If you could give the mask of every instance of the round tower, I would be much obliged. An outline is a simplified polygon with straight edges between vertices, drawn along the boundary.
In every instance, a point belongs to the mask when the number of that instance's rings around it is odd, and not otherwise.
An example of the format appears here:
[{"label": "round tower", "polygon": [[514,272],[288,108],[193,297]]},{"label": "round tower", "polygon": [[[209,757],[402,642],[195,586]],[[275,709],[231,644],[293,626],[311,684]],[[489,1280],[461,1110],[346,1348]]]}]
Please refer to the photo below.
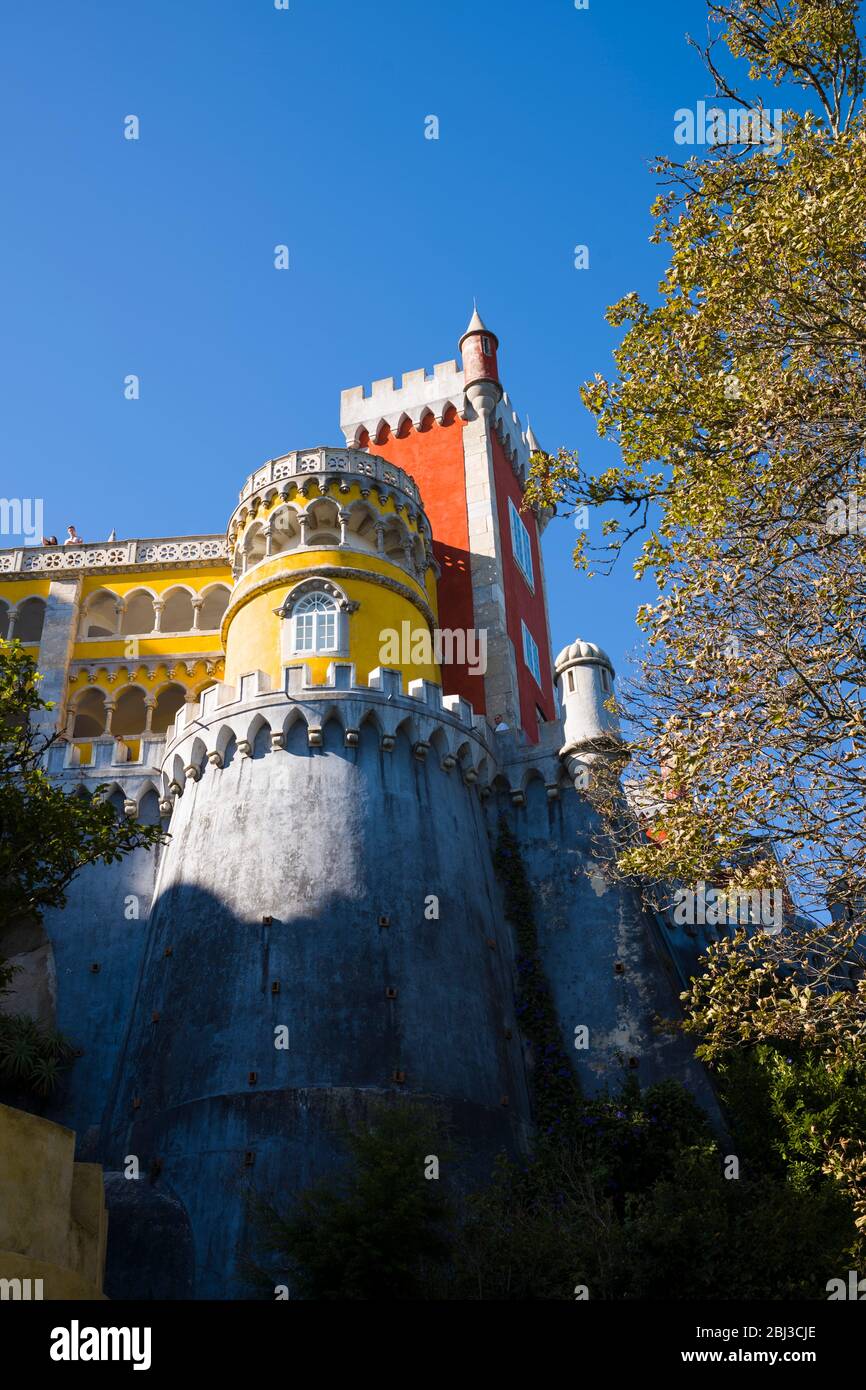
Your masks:
[{"label": "round tower", "polygon": [[498,339],[483,323],[476,306],[469,324],[458,345],[463,361],[465,395],[478,413],[486,417],[494,410],[503,393],[499,378],[497,358]]},{"label": "round tower", "polygon": [[594,761],[621,753],[622,738],[616,714],[607,706],[614,696],[615,671],[609,658],[598,645],[577,639],[561,651],[556,659],[555,670],[563,717],[565,740],[560,755],[577,785],[584,785],[586,776]]},{"label": "round tower", "polygon": [[228,681],[203,692],[199,707],[184,707],[168,735],[162,775],[172,837],[162,856],[139,988],[108,1111],[105,1147],[120,1167],[130,1153],[187,1207],[196,1249],[196,1297],[244,1297],[237,1256],[251,1250],[244,1189],[277,1196],[281,1208],[338,1160],[340,1122],[359,1119],[380,1098],[415,1095],[440,1104],[484,1170],[497,1150],[520,1144],[530,1115],[523,1057],[513,1006],[513,946],[502,912],[481,805],[493,755],[490,726],[457,696],[442,696],[434,664],[398,644],[393,662],[379,660],[383,630],[427,632],[436,612],[436,576],[429,548],[429,528],[415,484],[396,468],[362,451],[321,449],[275,459],[248,480],[229,528],[236,578],[223,626]]},{"label": "round tower", "polygon": [[436,573],[430,525],[422,509],[417,486],[403,470],[361,450],[319,448],[286,455],[248,477],[227,528],[235,583],[221,629],[226,655],[225,683],[234,685],[249,672],[262,670],[274,688],[285,683],[286,668],[304,664],[313,684],[325,682],[329,665],[336,661],[350,665],[361,682],[385,660],[402,673],[404,690],[409,679],[439,680],[439,674],[422,637],[436,625]]}]

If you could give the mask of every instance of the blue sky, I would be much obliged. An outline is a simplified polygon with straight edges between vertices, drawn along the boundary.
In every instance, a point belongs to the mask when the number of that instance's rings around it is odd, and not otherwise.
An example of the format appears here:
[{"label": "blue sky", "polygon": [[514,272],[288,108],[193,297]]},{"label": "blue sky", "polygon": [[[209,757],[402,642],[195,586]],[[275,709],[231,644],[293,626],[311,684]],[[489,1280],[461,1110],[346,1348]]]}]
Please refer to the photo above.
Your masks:
[{"label": "blue sky", "polygon": [[[673,151],[674,112],[709,95],[708,77],[683,35],[705,36],[704,0],[594,1],[582,12],[569,0],[401,0],[291,0],[288,12],[265,0],[150,0],[138,5],[18,2],[5,6],[0,88],[3,206],[0,231],[2,469],[0,496],[44,497],[46,531],[61,536],[72,521],[86,540],[223,530],[245,476],[266,458],[313,443],[339,443],[339,390],[452,358],[475,297],[499,340],[502,378],[523,420],[528,412],[543,446],[579,448],[588,464],[612,461],[614,446],[598,442],[577,394],[582,380],[609,369],[617,334],[604,323],[604,308],[632,288],[653,297],[666,253],[649,245],[653,154]],[[548,527],[545,549],[554,650],[578,635],[604,644],[619,668],[637,640],[633,613],[651,593],[622,563],[612,578],[585,581],[570,568],[574,529],[563,520]],[[124,400],[124,377],[140,376],[141,399]],[[273,247],[290,247],[290,270],[275,271]],[[124,117],[140,118],[140,140],[123,139]],[[575,245],[589,246],[590,269],[574,270]],[[439,118],[440,139],[424,139],[425,117]]]}]

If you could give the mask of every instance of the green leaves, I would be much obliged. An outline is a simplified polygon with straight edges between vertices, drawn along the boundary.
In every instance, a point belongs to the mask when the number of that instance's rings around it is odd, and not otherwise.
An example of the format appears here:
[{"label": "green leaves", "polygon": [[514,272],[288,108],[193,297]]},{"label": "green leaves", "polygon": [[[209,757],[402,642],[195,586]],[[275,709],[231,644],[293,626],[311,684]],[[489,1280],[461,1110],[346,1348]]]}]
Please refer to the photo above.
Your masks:
[{"label": "green leaves", "polygon": [[0,728],[7,734],[0,744],[0,931],[6,923],[64,905],[68,885],[83,866],[98,862],[111,863],[140,847],[150,848],[164,840],[162,829],[117,816],[112,806],[100,799],[103,788],[96,788],[93,796],[72,795],[50,781],[43,768],[45,754],[54,739],[36,731],[32,716],[51,707],[39,697],[39,677],[32,658],[15,642],[0,641]]},{"label": "green leaves", "polygon": [[49,1095],[54,1088],[61,1073],[72,1057],[72,1046],[61,1035],[41,1027],[32,1019],[22,1016],[0,1014],[0,1084],[32,1091],[43,1097]]}]

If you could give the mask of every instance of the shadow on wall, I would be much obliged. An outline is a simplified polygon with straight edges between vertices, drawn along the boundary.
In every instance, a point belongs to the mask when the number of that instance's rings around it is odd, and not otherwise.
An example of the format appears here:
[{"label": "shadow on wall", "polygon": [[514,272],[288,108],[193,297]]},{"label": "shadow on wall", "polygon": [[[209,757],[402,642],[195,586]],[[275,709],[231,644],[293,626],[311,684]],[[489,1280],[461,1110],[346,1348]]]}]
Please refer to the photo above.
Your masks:
[{"label": "shadow on wall", "polygon": [[[298,915],[298,885],[270,922],[242,920],[218,896],[182,883],[163,896],[154,917],[128,1037],[116,1061],[107,1118],[98,1147],[102,1162],[120,1171],[135,1157],[141,1176],[135,1183],[117,1175],[107,1189],[115,1239],[110,1248],[107,1290],[112,1297],[176,1296],[150,1293],[177,1213],[167,1207],[149,1223],[146,1193],[168,1191],[185,1205],[195,1245],[195,1298],[250,1297],[240,1270],[252,1238],[246,1207],[248,1189],[276,1194],[284,1205],[340,1160],[340,1128],[364,1116],[371,1101],[390,1094],[429,1098],[443,1104],[467,1151],[467,1178],[486,1179],[498,1151],[519,1152],[525,1143],[525,1081],[521,1046],[514,1022],[507,929],[499,923],[499,950],[489,948],[490,929],[457,899],[458,884],[444,898],[443,920],[427,921],[394,898],[407,891],[396,852],[393,885],[382,876],[356,897],[324,896],[314,916]],[[148,1260],[139,1260],[115,1231],[113,1197],[128,1190],[123,1215],[133,1252],[138,1243],[148,1248]],[[388,926],[381,926],[373,903],[390,895]],[[186,1278],[186,1264],[166,1276],[173,1283]]]},{"label": "shadow on wall", "polygon": [[146,1178],[130,1179],[123,1172],[105,1171],[104,1176],[105,1201],[109,1217],[109,1234],[106,1259],[104,1291],[109,1300],[176,1300],[193,1298],[195,1261],[192,1231],[186,1209],[176,1197],[155,1189]]}]

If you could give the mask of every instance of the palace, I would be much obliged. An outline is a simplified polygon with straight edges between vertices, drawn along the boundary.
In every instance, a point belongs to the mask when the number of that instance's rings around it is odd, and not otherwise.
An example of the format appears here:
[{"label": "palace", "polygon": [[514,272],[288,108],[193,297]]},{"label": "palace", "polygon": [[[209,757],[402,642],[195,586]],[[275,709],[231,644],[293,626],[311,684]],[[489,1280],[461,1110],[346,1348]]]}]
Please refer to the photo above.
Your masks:
[{"label": "palace", "polygon": [[[540,537],[547,518],[523,509],[523,487],[535,441],[500,382],[497,338],[475,312],[459,344],[461,358],[341,393],[341,446],[294,449],[249,474],[221,534],[0,551],[0,635],[15,635],[36,655],[59,738],[47,753],[48,774],[81,795],[102,786],[119,813],[162,824],[170,837],[161,849],[81,872],[65,905],[16,937],[16,1006],[58,1026],[80,1053],[44,1114],[76,1132],[78,1162],[101,1166],[109,1213],[107,1294],[126,1298],[248,1297],[241,1263],[250,1241],[244,1198],[249,1188],[289,1198],[334,1162],[336,1125],[391,1092],[429,1098],[444,1106],[485,1173],[498,1149],[524,1150],[533,1136],[533,1049],[515,1010],[516,952],[494,852],[502,824],[510,826],[535,896],[539,951],[568,1054],[585,1091],[614,1087],[631,1070],[645,1083],[677,1076],[711,1107],[709,1084],[683,1039],[654,1031],[654,1015],[672,1016],[701,940],[644,910],[637,892],[606,880],[600,827],[583,789],[594,761],[618,755],[620,733],[610,707],[615,670],[599,645],[576,639],[552,662]],[[451,662],[438,665],[437,631],[485,638],[451,645]],[[421,644],[400,640],[382,660],[385,636],[424,633]]]}]

